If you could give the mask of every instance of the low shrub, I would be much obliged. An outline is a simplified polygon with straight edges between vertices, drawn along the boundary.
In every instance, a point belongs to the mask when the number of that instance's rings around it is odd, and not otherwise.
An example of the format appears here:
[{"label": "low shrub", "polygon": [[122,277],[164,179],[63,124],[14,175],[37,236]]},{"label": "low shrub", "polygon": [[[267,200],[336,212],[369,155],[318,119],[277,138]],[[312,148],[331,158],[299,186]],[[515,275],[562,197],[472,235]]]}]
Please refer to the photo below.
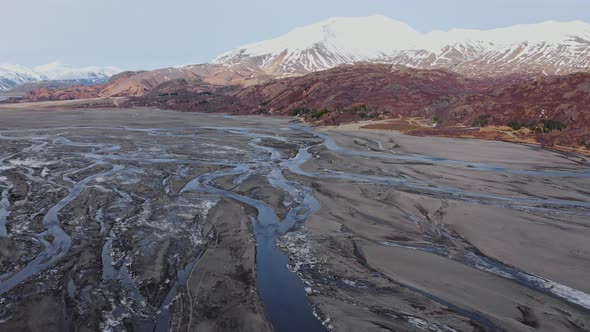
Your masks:
[{"label": "low shrub", "polygon": [[516,121],[510,121],[512,122],[508,122],[507,126],[513,129],[514,130],[518,130],[522,128],[527,127],[527,124]]},{"label": "low shrub", "polygon": [[311,109],[303,108],[297,108],[293,110],[288,114],[291,116],[298,116],[307,114],[312,112],[312,110]]},{"label": "low shrub", "polygon": [[489,115],[487,115],[483,114],[485,115],[480,115],[479,117],[474,120],[473,119],[472,127],[484,127],[489,124],[489,119],[492,117]]},{"label": "low shrub", "polygon": [[554,130],[558,130],[560,131],[565,128],[566,128],[565,124],[561,123],[560,121],[556,120],[546,119],[548,120],[541,120],[541,122],[543,126],[543,132],[548,133]]},{"label": "low shrub", "polygon": [[324,109],[310,114],[310,118],[314,119],[318,119],[322,117],[324,115],[328,113],[329,111],[328,109]]}]

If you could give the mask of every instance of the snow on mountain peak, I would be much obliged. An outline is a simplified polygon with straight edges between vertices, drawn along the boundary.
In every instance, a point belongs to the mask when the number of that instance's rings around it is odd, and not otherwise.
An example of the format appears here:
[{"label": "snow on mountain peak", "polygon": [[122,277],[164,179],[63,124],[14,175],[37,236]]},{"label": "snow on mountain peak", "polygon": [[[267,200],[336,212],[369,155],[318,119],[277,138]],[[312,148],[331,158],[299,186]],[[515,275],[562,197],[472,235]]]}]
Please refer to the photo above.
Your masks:
[{"label": "snow on mountain peak", "polygon": [[[381,55],[385,52],[390,51],[392,46],[399,48],[410,47],[419,33],[406,24],[381,15],[362,17],[332,17],[318,23],[296,28],[280,37],[265,41],[242,46],[238,50],[226,53],[213,60],[212,63],[222,63],[226,60],[237,55],[251,57],[269,55],[277,56],[286,51],[293,53],[310,49],[320,45],[337,52],[345,50],[349,55],[353,54],[359,58],[367,58]],[[389,34],[385,37],[391,41],[385,44],[381,38],[367,38],[367,36],[377,36],[385,34]]]},{"label": "snow on mountain peak", "polygon": [[534,24],[524,24],[503,28],[487,30],[452,29],[448,31],[434,31],[421,33],[404,23],[385,16],[376,15],[363,17],[333,17],[317,23],[294,29],[282,36],[269,40],[243,46],[233,51],[223,54],[211,61],[212,64],[256,66],[271,75],[280,76],[298,74],[326,69],[342,64],[362,61],[387,62],[422,68],[438,67],[453,68],[467,64],[474,75],[481,67],[486,67],[485,72],[500,70],[509,73],[520,71],[561,73],[576,70],[590,70],[590,24],[581,21],[565,22],[550,21]]},{"label": "snow on mountain peak", "polygon": [[5,89],[10,89],[23,83],[51,80],[89,80],[104,79],[122,71],[121,69],[114,67],[101,67],[95,66],[79,68],[63,64],[59,61],[55,61],[50,63],[31,68],[19,65],[0,64],[0,90]]},{"label": "snow on mountain peak", "polygon": [[92,66],[79,68],[68,65],[66,65],[59,61],[55,61],[50,63],[38,66],[34,68],[35,71],[43,74],[51,80],[67,80],[93,78],[104,78],[109,77],[122,71],[121,69],[114,67],[104,67]]}]

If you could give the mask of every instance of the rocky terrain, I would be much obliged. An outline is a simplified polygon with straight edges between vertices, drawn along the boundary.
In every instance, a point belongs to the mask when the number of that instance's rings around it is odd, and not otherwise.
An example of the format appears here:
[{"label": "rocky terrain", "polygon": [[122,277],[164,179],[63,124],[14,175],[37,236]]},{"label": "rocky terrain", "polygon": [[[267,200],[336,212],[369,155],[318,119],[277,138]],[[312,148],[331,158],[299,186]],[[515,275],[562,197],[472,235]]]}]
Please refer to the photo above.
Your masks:
[{"label": "rocky terrain", "polygon": [[314,129],[284,117],[246,117],[135,108],[131,109],[61,111],[1,110],[0,115],[0,300],[0,330],[155,331],[211,330],[216,331],[327,331],[383,331],[584,331],[589,329],[590,289],[584,277],[589,271],[588,222],[590,215],[590,166],[588,158],[502,142],[420,137],[362,129]]},{"label": "rocky terrain", "polygon": [[[318,140],[311,135],[288,129],[286,120],[228,119],[224,117],[145,110],[59,112],[1,111],[0,139],[3,152],[0,156],[0,290],[0,330],[15,331],[63,330],[98,331],[200,329],[260,331],[270,329],[270,323],[298,326],[322,326],[307,304],[301,280],[287,269],[287,256],[274,246],[276,238],[303,221],[312,212],[307,201],[308,189],[284,178],[278,163],[295,154],[299,145],[307,145]],[[262,307],[261,298],[267,308],[274,307],[290,312],[291,319],[282,320]],[[226,185],[212,185],[227,177],[241,176]],[[263,281],[275,273],[285,276],[280,282]],[[284,193],[280,201],[270,197],[277,191]],[[276,211],[290,211],[277,216]],[[291,151],[284,156],[280,150]],[[284,292],[284,297],[272,296]]]}]

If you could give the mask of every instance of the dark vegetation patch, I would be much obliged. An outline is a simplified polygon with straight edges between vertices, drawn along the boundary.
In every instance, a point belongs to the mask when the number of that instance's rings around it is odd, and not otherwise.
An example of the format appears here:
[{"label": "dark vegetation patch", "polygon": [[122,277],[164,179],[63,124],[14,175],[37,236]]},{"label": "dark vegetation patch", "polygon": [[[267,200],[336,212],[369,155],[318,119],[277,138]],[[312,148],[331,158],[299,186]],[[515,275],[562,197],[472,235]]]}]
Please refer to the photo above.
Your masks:
[{"label": "dark vegetation patch", "polygon": [[485,114],[481,114],[483,115],[479,115],[472,123],[472,127],[484,127],[489,124],[491,117],[492,116]]}]

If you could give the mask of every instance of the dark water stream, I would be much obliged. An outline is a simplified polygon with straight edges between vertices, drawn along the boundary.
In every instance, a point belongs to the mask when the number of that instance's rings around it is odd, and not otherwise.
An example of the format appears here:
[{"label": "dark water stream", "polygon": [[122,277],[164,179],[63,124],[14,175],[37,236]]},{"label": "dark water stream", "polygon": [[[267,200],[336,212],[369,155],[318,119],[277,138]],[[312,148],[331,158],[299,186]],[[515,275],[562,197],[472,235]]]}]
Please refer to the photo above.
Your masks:
[{"label": "dark water stream", "polygon": [[[294,161],[277,162],[282,158],[280,152],[275,149],[258,145],[259,139],[268,136],[264,135],[259,135],[243,130],[242,134],[253,138],[250,145],[263,151],[256,165],[256,172],[264,171],[271,184],[289,195],[296,204],[289,212],[283,220],[279,220],[276,211],[262,201],[211,186],[211,182],[217,178],[230,175],[235,176],[238,182],[252,172],[249,165],[243,164],[237,164],[233,169],[205,174],[190,181],[182,190],[206,193],[237,200],[256,209],[257,215],[252,220],[256,243],[256,282],[259,294],[268,316],[273,326],[276,331],[324,331],[325,329],[321,323],[314,315],[307,301],[303,283],[297,275],[288,269],[289,260],[286,253],[275,246],[277,239],[288,231],[295,225],[302,222],[319,209],[319,202],[312,196],[309,188],[300,185],[286,180],[280,169]],[[269,158],[264,154],[271,154]]]}]

